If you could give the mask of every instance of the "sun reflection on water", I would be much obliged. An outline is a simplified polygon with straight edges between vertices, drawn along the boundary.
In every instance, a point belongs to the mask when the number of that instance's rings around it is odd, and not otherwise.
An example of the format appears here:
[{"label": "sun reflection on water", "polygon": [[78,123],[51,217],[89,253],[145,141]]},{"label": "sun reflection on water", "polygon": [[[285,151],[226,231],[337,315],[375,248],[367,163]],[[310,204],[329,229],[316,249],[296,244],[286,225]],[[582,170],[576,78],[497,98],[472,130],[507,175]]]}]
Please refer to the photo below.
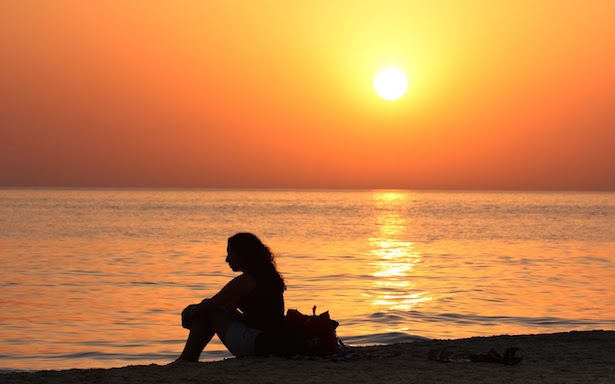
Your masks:
[{"label": "sun reflection on water", "polygon": [[388,310],[394,310],[409,311],[419,304],[433,299],[426,292],[422,292],[411,279],[416,272],[415,268],[421,261],[422,257],[414,248],[414,244],[407,239],[407,223],[400,211],[407,205],[410,194],[403,192],[379,192],[374,194],[375,207],[378,213],[377,218],[377,225],[378,231],[369,240],[371,252],[375,257],[372,265],[375,270],[372,275],[375,279],[373,285],[375,293],[372,297],[372,305]]}]

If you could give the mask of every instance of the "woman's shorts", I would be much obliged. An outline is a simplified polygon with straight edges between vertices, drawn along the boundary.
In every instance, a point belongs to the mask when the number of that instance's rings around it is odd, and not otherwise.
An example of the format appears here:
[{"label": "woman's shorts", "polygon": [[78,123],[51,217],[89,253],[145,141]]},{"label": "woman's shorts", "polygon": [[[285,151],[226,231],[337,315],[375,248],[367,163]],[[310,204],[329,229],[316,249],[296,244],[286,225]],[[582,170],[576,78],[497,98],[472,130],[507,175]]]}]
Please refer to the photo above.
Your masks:
[{"label": "woman's shorts", "polygon": [[234,356],[239,357],[247,356],[255,354],[255,349],[256,339],[263,331],[251,328],[250,328],[241,322],[236,320],[231,323],[226,331],[223,342],[226,347]]}]

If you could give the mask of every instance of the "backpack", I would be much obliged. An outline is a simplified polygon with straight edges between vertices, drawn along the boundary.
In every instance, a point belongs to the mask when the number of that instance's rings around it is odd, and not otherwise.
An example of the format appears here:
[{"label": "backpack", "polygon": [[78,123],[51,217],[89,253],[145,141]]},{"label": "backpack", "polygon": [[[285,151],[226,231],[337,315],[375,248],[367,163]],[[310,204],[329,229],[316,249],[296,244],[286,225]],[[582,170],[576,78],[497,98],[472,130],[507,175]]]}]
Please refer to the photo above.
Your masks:
[{"label": "backpack", "polygon": [[336,329],[340,323],[331,319],[328,310],[316,316],[316,305],[312,309],[313,315],[306,315],[295,309],[289,309],[285,317],[284,323],[286,339],[285,355],[322,356],[336,354],[342,351],[343,343],[338,338],[336,334]]}]

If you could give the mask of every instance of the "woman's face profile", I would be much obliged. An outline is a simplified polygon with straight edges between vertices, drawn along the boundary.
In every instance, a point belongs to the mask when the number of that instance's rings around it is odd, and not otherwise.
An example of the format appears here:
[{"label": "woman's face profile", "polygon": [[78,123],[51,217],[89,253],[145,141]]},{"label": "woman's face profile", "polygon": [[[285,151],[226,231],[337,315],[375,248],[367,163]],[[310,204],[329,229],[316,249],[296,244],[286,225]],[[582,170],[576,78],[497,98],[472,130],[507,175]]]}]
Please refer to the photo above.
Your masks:
[{"label": "woman's face profile", "polygon": [[232,250],[230,246],[227,246],[227,256],[226,261],[229,265],[230,268],[234,271],[242,271],[243,269],[241,263],[242,265],[240,258],[238,254]]}]

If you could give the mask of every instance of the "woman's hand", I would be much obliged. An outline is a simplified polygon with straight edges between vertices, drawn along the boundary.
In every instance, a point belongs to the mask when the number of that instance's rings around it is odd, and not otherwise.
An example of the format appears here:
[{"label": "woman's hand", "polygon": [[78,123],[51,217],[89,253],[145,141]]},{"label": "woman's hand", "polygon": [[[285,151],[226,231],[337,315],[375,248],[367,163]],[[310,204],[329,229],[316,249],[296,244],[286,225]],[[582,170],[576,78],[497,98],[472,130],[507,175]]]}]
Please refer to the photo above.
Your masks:
[{"label": "woman's hand", "polygon": [[196,310],[198,306],[198,304],[191,304],[186,307],[182,312],[181,316],[182,322],[182,326],[183,328],[190,329],[191,325],[196,314]]},{"label": "woman's hand", "polygon": [[182,312],[182,327],[189,329],[194,319],[198,315],[202,315],[207,313],[212,310],[212,306],[211,299],[204,299],[201,303],[197,304],[191,304],[186,307]]}]

